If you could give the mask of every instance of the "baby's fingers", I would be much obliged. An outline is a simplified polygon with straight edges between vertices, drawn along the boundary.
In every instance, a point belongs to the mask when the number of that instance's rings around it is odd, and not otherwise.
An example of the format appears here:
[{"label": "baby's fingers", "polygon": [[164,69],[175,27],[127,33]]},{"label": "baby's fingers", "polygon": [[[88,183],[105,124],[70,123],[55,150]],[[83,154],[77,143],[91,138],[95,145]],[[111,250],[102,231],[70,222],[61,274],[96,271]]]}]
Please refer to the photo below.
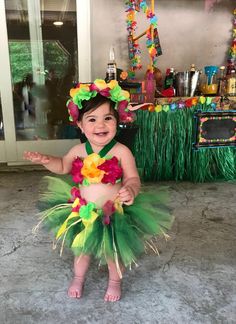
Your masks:
[{"label": "baby's fingers", "polygon": [[48,156],[40,154],[41,153],[35,152],[29,152],[25,151],[23,156],[25,159],[30,161],[34,163],[37,163],[44,164],[49,162],[49,160]]},{"label": "baby's fingers", "polygon": [[29,160],[31,160],[37,157],[38,157],[38,153],[36,152],[25,151],[23,155],[24,159]]}]

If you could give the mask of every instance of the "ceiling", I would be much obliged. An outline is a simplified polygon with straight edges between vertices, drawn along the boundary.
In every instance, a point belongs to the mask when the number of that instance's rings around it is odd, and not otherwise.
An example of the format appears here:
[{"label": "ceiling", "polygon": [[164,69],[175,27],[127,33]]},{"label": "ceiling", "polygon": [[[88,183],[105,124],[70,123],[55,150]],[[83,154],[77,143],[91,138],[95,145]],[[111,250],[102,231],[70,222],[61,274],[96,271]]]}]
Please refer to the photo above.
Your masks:
[{"label": "ceiling", "polygon": [[[31,4],[35,1],[35,8],[40,7],[42,25],[50,25],[54,21],[60,20],[64,22],[64,24],[73,24],[76,16],[76,0],[34,0],[30,0]],[[12,24],[15,23],[20,24],[24,24],[28,23],[28,0],[6,0],[5,5],[6,3],[6,11],[8,24]]]}]

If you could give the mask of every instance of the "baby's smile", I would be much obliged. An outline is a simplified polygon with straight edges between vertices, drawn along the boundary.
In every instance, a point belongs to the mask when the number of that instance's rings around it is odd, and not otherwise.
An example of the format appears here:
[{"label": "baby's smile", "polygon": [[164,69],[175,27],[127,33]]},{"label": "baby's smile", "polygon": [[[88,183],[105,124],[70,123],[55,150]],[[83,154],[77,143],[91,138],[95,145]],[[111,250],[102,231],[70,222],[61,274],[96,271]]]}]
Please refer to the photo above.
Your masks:
[{"label": "baby's smile", "polygon": [[95,135],[103,137],[101,136],[105,136],[109,133],[107,132],[97,132],[93,134],[95,134]]}]

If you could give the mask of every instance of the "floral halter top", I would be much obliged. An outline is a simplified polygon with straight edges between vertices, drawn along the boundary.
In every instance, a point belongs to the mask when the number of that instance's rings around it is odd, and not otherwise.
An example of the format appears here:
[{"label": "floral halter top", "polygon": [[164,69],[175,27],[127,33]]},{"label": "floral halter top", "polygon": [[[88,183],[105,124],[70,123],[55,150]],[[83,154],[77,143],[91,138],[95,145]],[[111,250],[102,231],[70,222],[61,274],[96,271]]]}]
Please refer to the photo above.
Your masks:
[{"label": "floral halter top", "polygon": [[118,157],[106,155],[117,142],[113,139],[111,142],[104,146],[102,150],[98,153],[94,153],[90,143],[87,141],[85,144],[85,148],[88,155],[86,158],[82,158],[78,157],[73,161],[71,171],[72,179],[76,184],[85,185],[101,183],[108,184],[113,184],[120,182],[122,177],[122,169],[117,158]]}]

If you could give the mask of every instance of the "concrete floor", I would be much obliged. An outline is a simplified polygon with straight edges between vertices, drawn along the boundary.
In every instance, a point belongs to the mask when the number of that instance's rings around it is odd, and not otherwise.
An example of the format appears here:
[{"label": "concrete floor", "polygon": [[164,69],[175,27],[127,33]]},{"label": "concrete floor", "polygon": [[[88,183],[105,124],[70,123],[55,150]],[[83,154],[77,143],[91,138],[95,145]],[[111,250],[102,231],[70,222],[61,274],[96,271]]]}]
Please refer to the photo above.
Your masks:
[{"label": "concrete floor", "polygon": [[[32,234],[31,229],[37,222],[35,202],[37,201],[38,184],[43,175],[48,173],[40,171],[4,172],[0,173],[0,294],[0,324],[61,323],[125,323],[129,324],[150,323],[171,324],[178,323],[236,323],[236,183],[207,183],[201,184],[169,182],[171,197],[171,208],[176,219],[170,234],[171,238],[169,242],[160,241],[160,257],[153,255],[146,255],[140,260],[138,268],[126,272],[123,282],[123,299],[115,304],[103,302],[107,274],[104,269],[98,271],[95,263],[91,266],[86,283],[83,298],[79,300],[69,299],[66,294],[68,284],[72,275],[72,253],[65,249],[63,256],[59,257],[58,251],[52,250],[51,235],[40,230],[36,236]],[[145,186],[154,188],[160,184],[146,184]]]}]

